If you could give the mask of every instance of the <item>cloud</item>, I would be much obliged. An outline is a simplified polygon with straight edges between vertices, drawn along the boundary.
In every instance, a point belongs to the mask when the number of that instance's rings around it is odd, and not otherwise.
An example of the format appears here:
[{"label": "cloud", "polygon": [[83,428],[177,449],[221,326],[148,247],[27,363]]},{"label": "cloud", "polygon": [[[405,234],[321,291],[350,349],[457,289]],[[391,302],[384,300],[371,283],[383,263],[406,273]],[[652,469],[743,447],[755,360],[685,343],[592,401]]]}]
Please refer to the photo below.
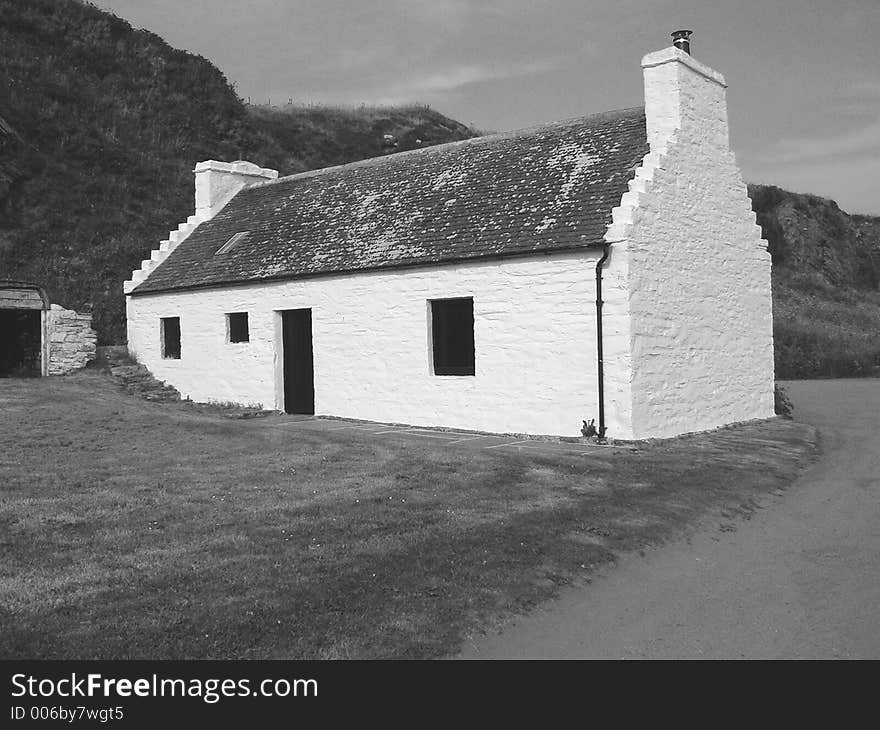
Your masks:
[{"label": "cloud", "polygon": [[845,210],[851,213],[864,213],[880,215],[880,180],[876,173],[880,166],[880,150],[876,150],[874,154],[857,159],[839,159],[813,160],[784,165],[762,164],[755,165],[743,164],[745,178],[752,182],[773,184],[797,192],[811,193],[834,199]]},{"label": "cloud", "polygon": [[[872,78],[855,79],[836,95],[833,103],[827,105],[828,116],[824,118],[826,132],[784,138],[762,150],[754,150],[742,156],[745,176],[749,181],[772,183],[795,191],[812,193],[835,199],[844,209],[853,212],[880,214],[880,141],[880,82]],[[844,119],[848,120],[846,129],[841,128]]]},{"label": "cloud", "polygon": [[455,91],[465,86],[492,81],[530,75],[550,70],[554,63],[549,59],[526,62],[512,63],[500,63],[496,65],[476,64],[456,65],[443,70],[414,75],[404,81],[391,86],[392,95],[420,93],[434,94]]},{"label": "cloud", "polygon": [[869,26],[875,23],[880,25],[880,6],[876,5],[869,5],[857,8],[853,7],[846,8],[839,14],[838,19],[839,24],[844,28],[848,30],[864,30],[865,26]]},{"label": "cloud", "polygon": [[549,58],[514,63],[503,61],[492,63],[461,63],[431,70],[415,69],[406,74],[391,78],[382,77],[369,79],[369,83],[361,82],[357,89],[342,88],[332,92],[317,89],[300,92],[299,98],[325,103],[363,103],[383,105],[393,105],[416,102],[437,102],[452,96],[473,85],[527,76],[548,71],[554,68],[557,60]]},{"label": "cloud", "polygon": [[876,152],[880,147],[880,115],[875,119],[867,124],[836,135],[812,136],[784,139],[777,143],[768,156],[768,162],[783,163],[792,163],[865,153]]},{"label": "cloud", "polygon": [[418,17],[422,22],[435,23],[442,23],[446,29],[453,27],[460,27],[475,14],[474,3],[467,0],[396,0],[392,7],[396,6],[395,10],[389,11],[399,16]]},{"label": "cloud", "polygon": [[[827,110],[833,114],[826,123],[827,133],[782,138],[759,155],[767,163],[788,164],[848,156],[871,155],[880,150],[880,82],[873,79],[854,80]],[[840,131],[841,121],[845,116],[862,118],[862,123],[850,124],[848,129]]]},{"label": "cloud", "polygon": [[873,79],[862,79],[852,83],[850,87],[850,93],[856,96],[863,97],[869,97],[875,100],[880,100],[880,81]]}]

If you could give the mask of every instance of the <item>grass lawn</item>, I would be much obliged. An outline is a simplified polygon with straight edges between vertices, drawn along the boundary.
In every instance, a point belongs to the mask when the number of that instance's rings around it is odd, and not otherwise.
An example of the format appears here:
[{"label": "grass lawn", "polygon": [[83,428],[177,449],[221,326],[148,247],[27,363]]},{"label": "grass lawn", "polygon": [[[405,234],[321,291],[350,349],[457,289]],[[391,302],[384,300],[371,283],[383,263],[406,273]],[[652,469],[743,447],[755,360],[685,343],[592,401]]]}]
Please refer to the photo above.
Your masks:
[{"label": "grass lawn", "polygon": [[687,532],[700,520],[749,516],[764,493],[785,487],[816,451],[812,428],[783,420],[639,446],[639,451],[595,448],[588,455],[515,453],[504,449],[456,449],[431,440],[279,427],[275,418],[235,420],[185,404],[155,404],[124,395],[103,375],[85,374],[53,379],[0,380],[0,656],[4,658],[420,658],[453,654],[466,636],[553,596],[561,586],[587,578],[622,552],[641,549]]}]

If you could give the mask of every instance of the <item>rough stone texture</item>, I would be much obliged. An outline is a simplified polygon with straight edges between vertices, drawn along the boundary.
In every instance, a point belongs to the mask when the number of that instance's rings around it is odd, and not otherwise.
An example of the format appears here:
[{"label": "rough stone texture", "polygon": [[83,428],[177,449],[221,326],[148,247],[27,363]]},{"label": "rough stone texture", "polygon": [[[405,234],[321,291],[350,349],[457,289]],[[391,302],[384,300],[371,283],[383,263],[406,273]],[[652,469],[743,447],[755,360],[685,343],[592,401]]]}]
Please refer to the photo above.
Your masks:
[{"label": "rough stone texture", "polygon": [[[645,177],[622,244],[627,249],[632,365],[632,438],[663,437],[773,415],[773,357],[770,259],[733,154],[729,151],[723,79],[675,48],[646,57],[646,108],[653,109],[652,97],[668,99],[663,111],[678,120],[673,127],[648,124],[653,149],[644,166],[655,168]],[[669,111],[668,98],[680,98],[681,111]]]},{"label": "rough stone texture", "polygon": [[131,362],[126,355],[125,362],[116,362],[109,366],[110,374],[128,393],[139,396],[147,400],[165,402],[174,402],[180,400],[180,394],[174,387],[157,380],[146,367],[140,364]]},{"label": "rough stone texture", "polygon": [[[594,265],[601,251],[587,250],[547,256],[328,277],[234,287],[128,297],[128,341],[132,356],[192,400],[228,402],[278,409],[282,408],[280,310],[312,307],[316,413],[326,415],[490,431],[578,436],[582,419],[596,418],[596,386]],[[432,376],[428,323],[430,298],[474,296],[476,376]],[[181,360],[161,358],[159,317],[181,317]],[[227,343],[225,313],[248,311],[250,343]]]},{"label": "rough stone texture", "polygon": [[728,129],[725,79],[722,75],[675,47],[668,48],[646,55],[642,60],[645,94],[645,110],[647,122],[647,135],[651,150],[657,152],[664,148],[673,133],[682,128],[690,129],[696,134],[714,138],[721,145],[728,147]]},{"label": "rough stone texture", "polygon": [[63,375],[82,368],[89,362],[95,359],[97,336],[91,326],[92,318],[90,314],[80,314],[53,304],[48,313],[47,329],[49,342],[49,352],[48,375]]}]

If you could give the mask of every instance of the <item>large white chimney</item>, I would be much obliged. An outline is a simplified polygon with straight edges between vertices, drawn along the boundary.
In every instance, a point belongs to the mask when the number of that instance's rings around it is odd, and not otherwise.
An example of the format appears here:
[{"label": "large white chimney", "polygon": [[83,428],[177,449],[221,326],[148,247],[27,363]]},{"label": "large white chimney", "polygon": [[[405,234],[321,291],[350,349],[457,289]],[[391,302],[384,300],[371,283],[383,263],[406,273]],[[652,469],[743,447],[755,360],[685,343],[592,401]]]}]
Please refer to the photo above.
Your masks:
[{"label": "large white chimney", "polygon": [[262,168],[252,163],[241,160],[230,163],[209,160],[197,163],[194,170],[195,180],[195,213],[203,221],[212,218],[235,195],[244,188],[263,181],[276,179],[279,175],[276,170]]},{"label": "large white chimney", "polygon": [[729,146],[725,79],[721,74],[696,60],[690,54],[689,31],[676,31],[673,35],[674,45],[647,55],[641,60],[644,76],[647,135],[652,151],[664,148],[674,130],[686,129],[690,138],[702,139],[711,144]]}]

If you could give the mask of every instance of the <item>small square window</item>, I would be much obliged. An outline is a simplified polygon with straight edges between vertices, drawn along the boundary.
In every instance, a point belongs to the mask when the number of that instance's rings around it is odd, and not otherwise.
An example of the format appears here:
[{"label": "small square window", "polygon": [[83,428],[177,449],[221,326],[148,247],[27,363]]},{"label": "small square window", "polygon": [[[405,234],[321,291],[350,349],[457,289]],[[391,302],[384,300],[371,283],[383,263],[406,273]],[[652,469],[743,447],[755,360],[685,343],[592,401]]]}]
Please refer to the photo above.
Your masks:
[{"label": "small square window", "polygon": [[431,301],[431,317],[434,375],[475,375],[474,315],[472,298],[456,298]]},{"label": "small square window", "polygon": [[181,340],[180,317],[170,317],[168,318],[161,318],[160,323],[162,350],[162,357],[165,359],[181,359]]},{"label": "small square window", "polygon": [[249,342],[248,312],[241,312],[239,313],[231,313],[227,314],[227,340],[232,343]]}]

